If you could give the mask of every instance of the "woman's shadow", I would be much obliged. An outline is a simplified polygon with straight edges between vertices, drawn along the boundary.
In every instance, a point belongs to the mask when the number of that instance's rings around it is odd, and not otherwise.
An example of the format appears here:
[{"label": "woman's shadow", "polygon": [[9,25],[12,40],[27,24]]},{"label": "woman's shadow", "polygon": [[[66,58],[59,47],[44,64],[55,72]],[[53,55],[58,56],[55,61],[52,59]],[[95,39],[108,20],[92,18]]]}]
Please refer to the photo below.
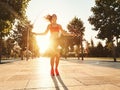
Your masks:
[{"label": "woman's shadow", "polygon": [[60,88],[58,84],[59,82],[61,84],[64,89],[64,90],[68,90],[67,86],[65,85],[60,75],[58,76],[54,77],[56,76],[51,76],[52,79],[54,83],[56,90],[60,90]]}]

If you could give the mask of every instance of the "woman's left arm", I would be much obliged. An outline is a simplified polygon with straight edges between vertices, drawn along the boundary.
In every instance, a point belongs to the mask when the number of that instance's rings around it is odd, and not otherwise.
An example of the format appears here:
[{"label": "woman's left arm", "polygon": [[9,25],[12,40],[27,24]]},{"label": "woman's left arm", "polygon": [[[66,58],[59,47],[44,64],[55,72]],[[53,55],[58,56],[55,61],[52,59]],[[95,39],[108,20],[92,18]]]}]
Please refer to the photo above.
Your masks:
[{"label": "woman's left arm", "polygon": [[68,33],[64,30],[63,29],[61,25],[60,24],[60,29],[62,34],[66,36],[77,36],[75,34],[69,33]]}]

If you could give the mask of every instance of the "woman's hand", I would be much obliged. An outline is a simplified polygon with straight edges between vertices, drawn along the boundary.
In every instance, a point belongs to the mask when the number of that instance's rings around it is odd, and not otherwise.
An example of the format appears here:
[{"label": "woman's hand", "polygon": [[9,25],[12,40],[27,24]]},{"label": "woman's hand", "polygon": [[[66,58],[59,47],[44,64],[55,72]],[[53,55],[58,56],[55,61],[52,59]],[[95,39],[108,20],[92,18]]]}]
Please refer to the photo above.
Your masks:
[{"label": "woman's hand", "polygon": [[37,35],[37,33],[33,32],[32,33],[32,34]]},{"label": "woman's hand", "polygon": [[74,37],[77,36],[77,35],[73,33],[69,34]]}]

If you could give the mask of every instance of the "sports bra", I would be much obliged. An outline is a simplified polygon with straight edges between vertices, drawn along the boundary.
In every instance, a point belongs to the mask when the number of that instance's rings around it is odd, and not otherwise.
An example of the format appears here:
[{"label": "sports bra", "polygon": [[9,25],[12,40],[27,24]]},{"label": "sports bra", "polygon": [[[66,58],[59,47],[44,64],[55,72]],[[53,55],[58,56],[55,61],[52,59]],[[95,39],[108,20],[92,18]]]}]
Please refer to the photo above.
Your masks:
[{"label": "sports bra", "polygon": [[54,26],[50,25],[50,30],[51,34],[53,32],[59,32],[60,28],[60,26],[58,25]]}]

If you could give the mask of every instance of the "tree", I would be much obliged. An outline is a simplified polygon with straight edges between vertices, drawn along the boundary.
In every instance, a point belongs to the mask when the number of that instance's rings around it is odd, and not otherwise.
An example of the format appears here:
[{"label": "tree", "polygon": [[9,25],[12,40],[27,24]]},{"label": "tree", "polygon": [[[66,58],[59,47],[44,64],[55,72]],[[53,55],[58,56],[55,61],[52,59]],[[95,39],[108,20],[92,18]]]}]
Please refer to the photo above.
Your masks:
[{"label": "tree", "polygon": [[[73,46],[74,46],[74,42],[73,41],[74,41],[74,39],[73,36],[66,36],[62,34],[59,39],[59,44],[61,46],[62,50],[61,50],[61,55],[65,57],[65,59],[67,59],[68,53],[70,51],[70,49],[72,49]],[[71,48],[69,49],[69,48]],[[72,50],[71,50],[72,51]]]},{"label": "tree", "polygon": [[28,21],[28,24],[22,25],[22,23],[18,23],[16,26],[16,28],[11,31],[14,31],[10,33],[12,33],[10,37],[14,38],[15,41],[18,42],[19,46],[20,44],[21,50],[21,58],[23,61],[23,50],[24,52],[27,47],[27,44],[30,42],[27,42],[28,31],[30,34],[31,28],[32,30],[32,26]]},{"label": "tree", "polygon": [[[31,53],[37,53],[34,55],[38,55],[39,50],[36,42],[35,36],[31,33],[33,28],[33,24],[29,23],[31,22],[29,21],[25,23],[27,24],[23,25],[22,23],[19,23],[15,26],[17,27],[13,29],[11,33],[10,37],[14,38],[15,41],[18,42],[19,46],[20,44],[21,50],[21,58],[23,61],[23,51],[25,51],[27,49],[31,51],[33,52]],[[35,49],[36,48],[38,49]]]},{"label": "tree", "polygon": [[117,56],[120,57],[120,40],[118,43],[117,49],[116,47],[117,51]]},{"label": "tree", "polygon": [[30,0],[16,0],[18,1],[14,0],[1,0],[0,3],[0,12],[1,10],[0,17],[0,26],[1,24],[0,28],[0,32],[1,36],[3,36],[8,35],[10,30],[11,30],[13,25],[15,24],[15,20],[17,19],[21,21],[21,18],[23,21],[26,17],[26,13],[25,15],[26,12],[25,11],[27,7],[28,3]]},{"label": "tree", "polygon": [[11,51],[14,46],[14,44],[15,40],[13,38],[9,37],[8,37],[5,42],[6,42],[6,46],[7,54],[7,58],[9,58],[11,54]]},{"label": "tree", "polygon": [[[2,38],[5,36],[7,36],[10,32],[10,31],[15,23],[17,19],[18,20],[20,21],[23,22],[27,19],[25,19],[26,17],[25,12],[26,14],[26,10],[28,3],[30,0],[0,0],[0,43],[2,42]],[[1,54],[2,48],[1,43],[0,45],[0,63],[1,61]]]},{"label": "tree", "polygon": [[96,53],[98,57],[104,56],[103,49],[104,51],[104,48],[101,42],[100,41],[97,45],[96,49]]},{"label": "tree", "polygon": [[[116,36],[116,39],[118,39],[120,35],[120,0],[97,0],[95,1],[96,5],[95,6],[91,8],[91,10],[93,13],[93,15],[89,17],[88,21],[89,21],[91,25],[95,25],[94,26],[93,30],[98,31],[97,38],[104,40],[107,40],[105,41],[109,43],[112,42],[112,44],[114,40],[113,40]],[[115,52],[114,45],[112,45],[113,47],[113,51],[114,53],[113,52],[114,61],[116,61]]]},{"label": "tree", "polygon": [[91,56],[95,56],[96,52],[95,54],[96,49],[95,51],[96,46],[95,48],[93,39],[91,39],[90,46],[88,48],[88,52],[89,50],[88,55]]},{"label": "tree", "polygon": [[[85,29],[85,26],[84,28],[83,23],[81,19],[76,17],[74,17],[70,23],[69,23],[67,27],[69,31],[70,32],[74,33],[78,36],[77,37],[76,36],[74,40],[75,44],[76,44],[81,46],[82,58],[83,61],[83,47],[82,42]],[[79,54],[78,57],[79,59]],[[79,47],[79,46],[78,45],[78,47]]]}]

